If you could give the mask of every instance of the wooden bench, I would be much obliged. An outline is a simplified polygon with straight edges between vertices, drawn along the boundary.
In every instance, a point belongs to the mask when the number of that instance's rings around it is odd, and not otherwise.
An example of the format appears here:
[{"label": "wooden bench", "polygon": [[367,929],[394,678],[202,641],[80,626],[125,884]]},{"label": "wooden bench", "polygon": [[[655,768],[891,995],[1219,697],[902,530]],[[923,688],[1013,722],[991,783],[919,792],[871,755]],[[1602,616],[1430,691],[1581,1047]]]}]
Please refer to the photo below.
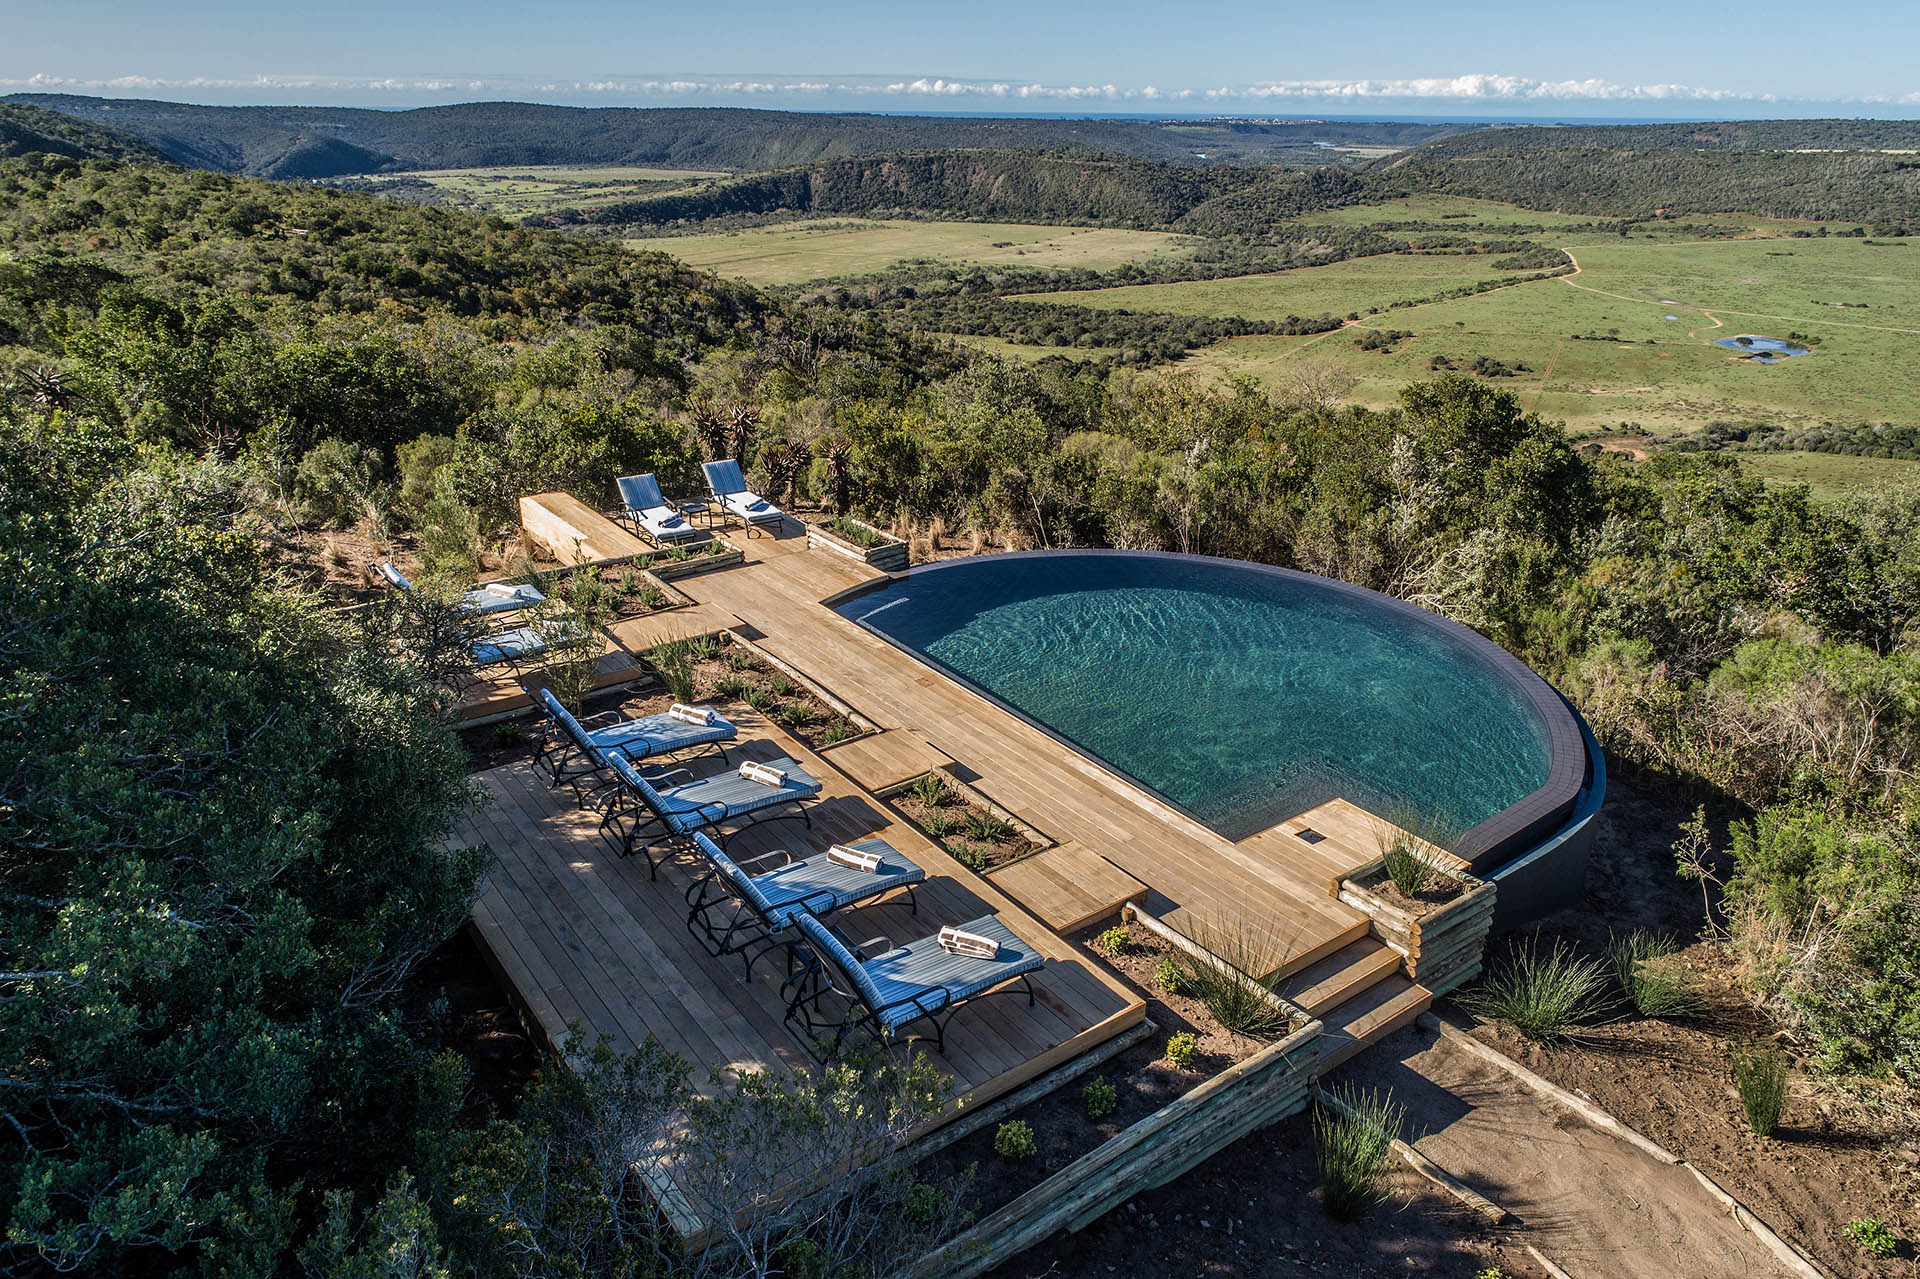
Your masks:
[{"label": "wooden bench", "polygon": [[570,494],[562,492],[550,492],[519,498],[520,521],[528,536],[561,564],[571,567],[584,565],[620,563],[654,553],[654,547]]}]

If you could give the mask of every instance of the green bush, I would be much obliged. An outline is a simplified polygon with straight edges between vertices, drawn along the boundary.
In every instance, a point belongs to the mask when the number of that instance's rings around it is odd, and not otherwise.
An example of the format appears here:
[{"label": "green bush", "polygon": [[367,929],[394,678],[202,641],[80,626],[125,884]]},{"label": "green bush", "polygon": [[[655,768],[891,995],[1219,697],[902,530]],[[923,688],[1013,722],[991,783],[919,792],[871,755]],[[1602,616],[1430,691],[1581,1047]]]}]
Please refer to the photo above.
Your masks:
[{"label": "green bush", "polygon": [[1880,1219],[1870,1217],[1853,1220],[1843,1230],[1844,1235],[1861,1249],[1873,1256],[1886,1259],[1895,1258],[1900,1252],[1901,1240],[1893,1229]]},{"label": "green bush", "polygon": [[319,443],[302,456],[293,477],[292,497],[301,520],[333,528],[346,528],[363,519],[375,526],[376,536],[382,535],[387,496],[381,482],[382,463],[377,453],[365,447],[331,437]]},{"label": "green bush", "polygon": [[742,698],[744,703],[757,712],[765,713],[771,710],[776,704],[776,700],[773,694],[764,688],[758,687],[753,687],[746,690]]},{"label": "green bush", "polygon": [[692,703],[695,693],[691,656],[684,642],[678,641],[657,646],[648,653],[648,662],[660,676],[675,702]]},{"label": "green bush", "polygon": [[1276,955],[1286,950],[1264,927],[1246,920],[1214,922],[1192,930],[1203,954],[1182,954],[1179,961],[1184,971],[1183,987],[1189,995],[1200,1000],[1223,1030],[1254,1037],[1265,1037],[1286,1029],[1288,1015],[1276,999],[1270,985],[1256,976],[1274,968]]},{"label": "green bush", "polygon": [[1608,959],[1614,975],[1629,1003],[1640,1016],[1650,1018],[1672,1018],[1689,1016],[1699,1011],[1702,1001],[1696,984],[1677,959],[1678,944],[1672,939],[1641,928],[1625,936],[1613,938],[1608,946]]},{"label": "green bush", "polygon": [[971,811],[966,820],[967,829],[971,837],[986,843],[999,843],[1009,838],[1014,833],[1011,824],[991,813],[981,810]]},{"label": "green bush", "polygon": [[1761,1137],[1771,1136],[1776,1130],[1784,1110],[1788,1092],[1788,1064],[1785,1054],[1769,1043],[1734,1048],[1731,1057],[1731,1069],[1743,1111],[1753,1132]]},{"label": "green bush", "polygon": [[812,709],[806,703],[794,702],[780,708],[775,717],[782,726],[791,729],[797,729],[805,726],[813,717]]},{"label": "green bush", "polygon": [[913,783],[908,792],[915,799],[929,809],[939,809],[951,803],[954,798],[953,792],[946,781],[938,773],[929,773]]},{"label": "green bush", "polygon": [[995,1154],[1008,1159],[1024,1159],[1033,1157],[1037,1152],[1037,1141],[1031,1125],[1026,1121],[1017,1119],[1001,1123],[996,1130],[993,1145]]},{"label": "green bush", "polygon": [[1156,963],[1154,975],[1157,986],[1168,994],[1178,994],[1183,984],[1183,974],[1179,964],[1170,957],[1164,957]]},{"label": "green bush", "polygon": [[1189,1030],[1171,1034],[1166,1042],[1165,1057],[1168,1062],[1180,1069],[1190,1069],[1197,1059],[1198,1049],[1198,1036]]},{"label": "green bush", "polygon": [[1405,1111],[1389,1095],[1355,1089],[1337,1088],[1328,1090],[1331,1100],[1317,1104],[1312,1117],[1316,1159],[1321,1174],[1324,1206],[1329,1215],[1342,1222],[1358,1219],[1386,1200],[1387,1173],[1393,1147],[1405,1124]]},{"label": "green bush", "polygon": [[853,728],[847,721],[836,718],[824,727],[820,735],[821,745],[833,745],[850,737],[853,733]]},{"label": "green bush", "polygon": [[928,833],[937,839],[943,839],[956,828],[956,820],[948,813],[939,809],[932,809],[925,814],[922,824]]},{"label": "green bush", "polygon": [[1082,1089],[1082,1099],[1088,1119],[1094,1121],[1102,1119],[1114,1112],[1118,1104],[1117,1088],[1102,1076],[1089,1079]]},{"label": "green bush", "polygon": [[1131,952],[1133,940],[1129,925],[1119,924],[1102,931],[1097,937],[1095,943],[1098,949],[1113,957],[1121,957]]},{"label": "green bush", "polygon": [[1433,887],[1438,874],[1432,866],[1418,855],[1410,839],[1402,837],[1391,842],[1382,855],[1385,873],[1397,891],[1406,897],[1413,898]]},{"label": "green bush", "polygon": [[954,859],[967,869],[977,874],[983,872],[986,867],[986,859],[980,850],[965,840],[957,840],[951,845],[949,850]]},{"label": "green bush", "polygon": [[395,452],[400,507],[410,523],[417,522],[419,514],[434,494],[439,470],[453,461],[455,442],[450,435],[425,434],[397,445]]},{"label": "green bush", "polygon": [[1571,1027],[1605,1010],[1606,968],[1600,960],[1580,957],[1570,944],[1557,940],[1543,952],[1535,935],[1518,944],[1461,1000],[1475,1014],[1504,1021],[1527,1038],[1544,1043],[1565,1037]]}]

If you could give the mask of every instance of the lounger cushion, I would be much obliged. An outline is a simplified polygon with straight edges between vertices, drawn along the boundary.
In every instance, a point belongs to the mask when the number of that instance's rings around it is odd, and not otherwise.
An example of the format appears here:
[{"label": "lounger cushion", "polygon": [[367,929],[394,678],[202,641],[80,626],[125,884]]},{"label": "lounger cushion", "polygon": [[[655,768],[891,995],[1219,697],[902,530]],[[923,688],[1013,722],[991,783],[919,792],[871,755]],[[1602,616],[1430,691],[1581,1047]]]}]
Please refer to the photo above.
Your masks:
[{"label": "lounger cushion", "polygon": [[621,477],[616,481],[619,492],[626,507],[631,512],[638,512],[657,508],[670,508],[661,491],[653,473]]},{"label": "lounger cushion", "polygon": [[751,493],[724,495],[721,500],[730,512],[751,523],[775,522],[784,518],[783,511]]},{"label": "lounger cushion", "polygon": [[750,877],[749,884],[753,904],[770,925],[783,929],[801,914],[825,915],[899,887],[924,881],[924,870],[880,838],[856,842],[847,846],[882,857],[880,869],[868,872],[832,862],[823,854],[795,861]]},{"label": "lounger cushion", "polygon": [[629,759],[639,759],[732,739],[738,734],[735,725],[716,715],[708,725],[693,725],[664,714],[644,716],[589,730],[584,727],[558,700],[549,688],[540,688],[537,695],[544,711],[578,748],[596,760],[603,759],[603,751]]},{"label": "lounger cushion", "polygon": [[748,488],[738,462],[735,458],[703,463],[703,471],[710,489],[716,496],[723,497],[728,495],[746,492]]},{"label": "lounger cushion", "polygon": [[482,588],[463,594],[461,607],[476,614],[484,615],[527,607],[545,601],[545,595],[531,584],[519,584],[514,587],[512,595],[508,595]]},{"label": "lounger cushion", "polygon": [[817,795],[822,787],[793,760],[781,757],[765,761],[787,775],[784,784],[776,787],[746,780],[732,770],[663,791],[656,787],[622,756],[607,759],[622,779],[670,829],[684,834],[722,820]]},{"label": "lounger cushion", "polygon": [[520,627],[488,635],[475,643],[472,650],[475,662],[482,666],[534,656],[544,652],[551,646],[550,637],[534,627]]},{"label": "lounger cushion", "polygon": [[844,969],[873,1016],[891,1033],[926,1015],[984,992],[1014,978],[1041,968],[1045,959],[995,916],[990,915],[959,925],[963,930],[992,937],[1000,946],[999,954],[991,959],[954,955],[939,947],[937,932],[859,963],[825,925],[809,916],[796,919],[796,926],[823,956]]}]

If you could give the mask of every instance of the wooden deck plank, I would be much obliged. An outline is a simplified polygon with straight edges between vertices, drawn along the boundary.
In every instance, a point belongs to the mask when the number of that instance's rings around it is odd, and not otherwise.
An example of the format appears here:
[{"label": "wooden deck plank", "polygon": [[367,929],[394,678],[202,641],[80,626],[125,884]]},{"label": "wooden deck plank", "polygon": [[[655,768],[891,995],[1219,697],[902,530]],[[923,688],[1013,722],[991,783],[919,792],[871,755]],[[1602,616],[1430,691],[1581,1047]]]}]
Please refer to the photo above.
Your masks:
[{"label": "wooden deck plank", "polygon": [[826,748],[824,752],[836,768],[869,792],[886,790],[953,763],[949,757],[909,731],[895,729],[867,735]]},{"label": "wooden deck plank", "polygon": [[563,565],[572,566],[621,562],[652,553],[654,547],[567,492],[549,492],[519,498],[520,523],[530,537]]},{"label": "wooden deck plank", "polygon": [[976,789],[1058,840],[1085,845],[1153,891],[1157,915],[1177,927],[1203,928],[1211,920],[1253,918],[1290,948],[1281,971],[1303,967],[1365,932],[1365,916],[1340,904],[1329,889],[1329,877],[1315,859],[1276,855],[1276,847],[1239,847],[819,604],[822,586],[859,581],[823,553],[756,539],[747,565],[681,585],[691,597],[721,605],[741,618],[760,646],[802,671],[889,731],[908,730],[954,760]]},{"label": "wooden deck plank", "polygon": [[1058,932],[1070,933],[1096,921],[1116,916],[1127,901],[1146,898],[1147,886],[1088,847],[1069,842],[1028,857],[989,875],[995,886],[1011,895]]},{"label": "wooden deck plank", "polygon": [[629,653],[639,656],[662,644],[713,636],[739,626],[741,621],[731,613],[710,604],[695,604],[689,606],[658,611],[611,624],[606,629],[609,636]]},{"label": "wooden deck plank", "polygon": [[[557,1045],[576,1021],[590,1037],[606,1032],[625,1048],[652,1036],[704,1070],[710,1066],[781,1070],[812,1063],[784,1026],[779,984],[785,973],[777,955],[764,960],[746,981],[738,957],[710,957],[687,928],[684,896],[695,869],[685,858],[663,861],[658,881],[649,880],[643,858],[623,859],[595,831],[598,816],[575,808],[570,793],[553,787],[522,761],[480,775],[494,802],[463,816],[455,838],[492,847],[497,858],[475,917],[476,933],[546,1037]],[[1035,979],[1036,1005],[1011,997],[976,1001],[954,1018],[939,1066],[971,1106],[1019,1086],[1074,1043],[1076,1052],[1140,1021],[1145,1004],[1124,985],[1090,967],[1076,951],[1000,892],[962,867],[815,753],[744,706],[727,705],[727,714],[741,726],[744,757],[786,753],[822,780],[824,793],[812,830],[796,822],[753,828],[729,842],[738,857],[782,846],[802,855],[879,832],[929,871],[916,918],[899,895],[842,916],[846,933],[857,938],[881,933],[902,942],[982,914],[997,913],[1051,960]],[[700,761],[704,770],[723,766],[714,759]]]},{"label": "wooden deck plank", "polygon": [[[492,668],[492,673],[483,671],[474,685],[462,693],[459,708],[460,719],[467,722],[515,714],[530,708],[534,703],[520,685],[520,676],[506,666]],[[594,689],[604,689],[636,681],[647,674],[632,655],[609,639],[596,665],[593,684]]]}]

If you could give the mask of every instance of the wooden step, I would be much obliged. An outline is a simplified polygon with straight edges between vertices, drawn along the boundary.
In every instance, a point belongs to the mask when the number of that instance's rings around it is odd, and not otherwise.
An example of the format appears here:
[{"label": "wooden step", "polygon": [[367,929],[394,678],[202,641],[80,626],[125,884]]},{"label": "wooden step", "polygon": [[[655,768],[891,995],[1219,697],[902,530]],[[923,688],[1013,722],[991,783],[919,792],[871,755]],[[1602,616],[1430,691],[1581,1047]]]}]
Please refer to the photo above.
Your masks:
[{"label": "wooden step", "polygon": [[1370,936],[1351,943],[1309,967],[1289,977],[1279,988],[1281,994],[1299,1005],[1312,1015],[1318,1017],[1402,969],[1400,955]]},{"label": "wooden step", "polygon": [[1058,932],[1067,934],[1091,923],[1116,916],[1128,901],[1144,901],[1148,887],[1086,846],[1067,842],[991,872],[990,881]]},{"label": "wooden step", "polygon": [[1431,991],[1400,976],[1390,976],[1329,1011],[1322,1018],[1324,1025],[1322,1054],[1315,1068],[1316,1076],[1324,1074],[1353,1057],[1363,1049],[1409,1024],[1432,1004]]}]

